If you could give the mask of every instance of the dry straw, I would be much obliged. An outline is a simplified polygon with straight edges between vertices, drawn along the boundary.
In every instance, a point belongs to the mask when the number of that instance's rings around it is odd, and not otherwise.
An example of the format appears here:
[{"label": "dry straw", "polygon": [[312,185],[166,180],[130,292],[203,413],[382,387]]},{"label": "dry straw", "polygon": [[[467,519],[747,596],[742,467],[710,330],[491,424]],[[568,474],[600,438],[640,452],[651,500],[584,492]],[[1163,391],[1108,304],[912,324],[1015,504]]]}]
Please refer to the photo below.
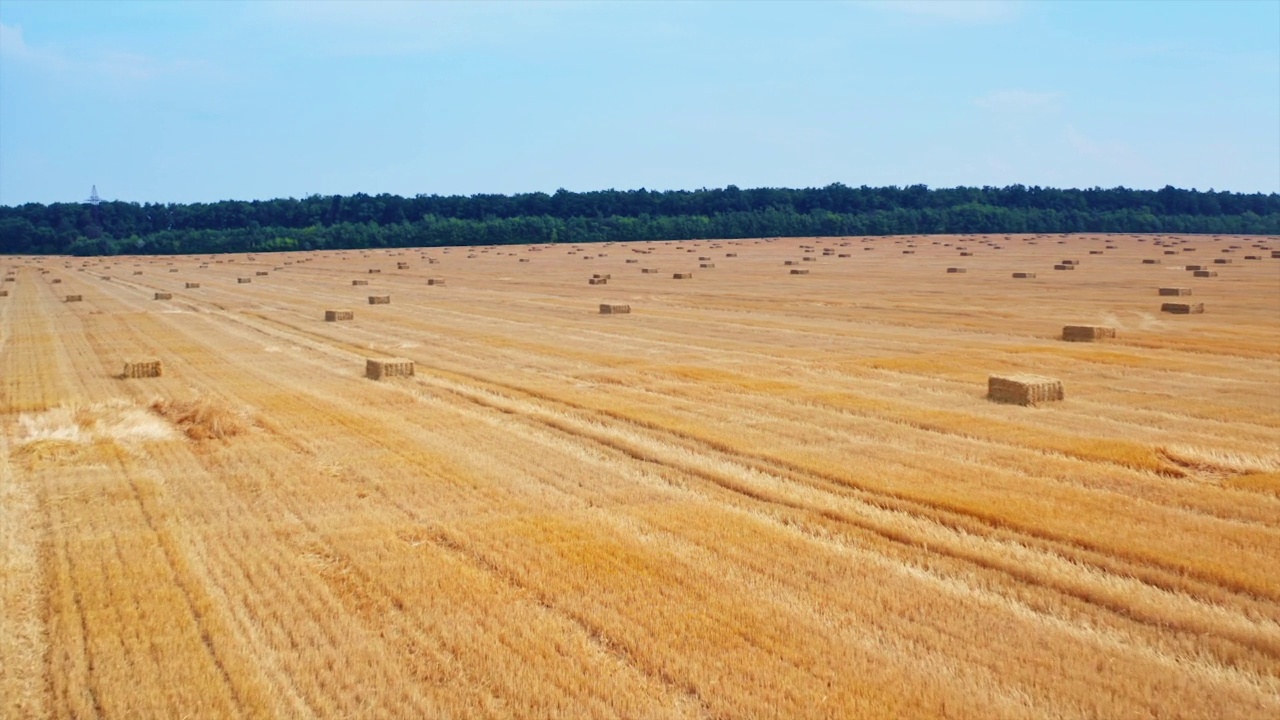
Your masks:
[{"label": "dry straw", "polygon": [[366,359],[366,377],[373,380],[380,380],[392,377],[409,377],[415,375],[415,366],[413,360],[389,358],[385,359]]},{"label": "dry straw", "polygon": [[146,361],[125,362],[121,377],[126,379],[141,378],[148,378],[161,377],[163,373],[163,368],[161,360],[144,360]]},{"label": "dry straw", "polygon": [[1029,375],[993,376],[988,379],[988,399],[996,402],[1028,406],[1046,402],[1064,400],[1063,386],[1060,380],[1041,376]]},{"label": "dry straw", "polygon": [[1062,337],[1063,341],[1080,342],[1092,342],[1097,340],[1116,337],[1116,332],[1114,328],[1105,326],[1075,325],[1063,326]]}]

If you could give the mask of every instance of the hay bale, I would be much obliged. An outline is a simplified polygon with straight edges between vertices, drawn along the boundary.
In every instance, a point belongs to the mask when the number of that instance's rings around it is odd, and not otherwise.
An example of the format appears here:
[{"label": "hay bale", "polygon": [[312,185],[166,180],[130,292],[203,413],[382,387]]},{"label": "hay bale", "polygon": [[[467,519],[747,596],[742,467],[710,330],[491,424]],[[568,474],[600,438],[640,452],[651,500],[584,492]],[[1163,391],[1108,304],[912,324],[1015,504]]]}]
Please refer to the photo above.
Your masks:
[{"label": "hay bale", "polygon": [[1158,295],[1163,296],[1188,296],[1192,294],[1191,288],[1161,287],[1158,291]]},{"label": "hay bale", "polygon": [[409,264],[405,262],[397,262],[397,270],[405,270],[409,269]]},{"label": "hay bale", "polygon": [[185,282],[185,289],[196,289],[200,288],[200,283],[196,282]]},{"label": "hay bale", "polygon": [[739,255],[736,253],[726,253],[724,257],[735,258]]},{"label": "hay bale", "polygon": [[966,268],[956,267],[948,267],[945,271],[949,274],[963,274],[967,272]]},{"label": "hay bale", "polygon": [[1163,254],[1166,255],[1176,255],[1178,251],[1172,250],[1165,250]]},{"label": "hay bale", "polygon": [[680,279],[692,279],[692,273],[687,273],[689,272],[683,273],[678,272],[673,274],[673,279],[679,280]]},{"label": "hay bale", "polygon": [[132,275],[136,276],[139,276],[143,275],[143,271],[137,270],[139,271],[133,271]]},{"label": "hay bale", "polygon": [[599,305],[599,310],[600,314],[628,314],[632,311],[628,304],[607,304],[603,303]]},{"label": "hay bale", "polygon": [[797,261],[793,261],[787,260],[789,261],[784,261],[784,266],[791,266],[796,265],[799,263]]},{"label": "hay bale", "polygon": [[82,299],[82,295],[77,294],[75,295],[65,295],[65,302],[81,302],[83,298]]},{"label": "hay bale", "polygon": [[964,257],[968,257],[973,255],[973,253],[968,251],[963,251],[959,253],[959,256]]},{"label": "hay bale", "polygon": [[154,292],[154,300],[172,300],[172,293],[166,292]]},{"label": "hay bale", "polygon": [[1075,265],[1055,264],[1053,267],[1054,270],[1073,270],[1077,267]]},{"label": "hay bale", "polygon": [[1062,340],[1073,342],[1090,342],[1101,339],[1116,337],[1115,328],[1104,326],[1078,325],[1063,326],[1062,335]]},{"label": "hay bale", "polygon": [[385,295],[383,296],[368,296],[368,304],[373,305],[390,304],[390,295]]},{"label": "hay bale", "polygon": [[1201,265],[1184,265],[1184,270],[1193,272],[1202,270],[1205,268]]},{"label": "hay bale", "polygon": [[803,256],[802,261],[807,262],[816,262],[818,258],[814,257],[804,257]]},{"label": "hay bale", "polygon": [[254,274],[259,277],[267,276],[269,275],[269,271],[258,271]]},{"label": "hay bale", "polygon": [[248,284],[252,282],[252,278],[237,278],[238,284]]},{"label": "hay bale", "polygon": [[369,280],[352,280],[352,286],[366,286],[369,284]]},{"label": "hay bale", "polygon": [[1205,311],[1203,303],[1163,303],[1161,306],[1161,312],[1176,314],[1201,314]]},{"label": "hay bale", "polygon": [[995,402],[1028,406],[1050,401],[1061,401],[1065,398],[1062,381],[1047,377],[1031,375],[993,376],[988,379],[988,399]]},{"label": "hay bale", "polygon": [[593,274],[591,277],[599,279],[604,279],[606,280],[611,279],[611,274]]},{"label": "hay bale", "polygon": [[716,264],[712,263],[700,263],[700,268],[705,269],[714,269]]},{"label": "hay bale", "polygon": [[163,368],[161,360],[144,360],[146,361],[126,362],[121,377],[126,379],[135,378],[148,378],[161,377],[163,373]]},{"label": "hay bale", "polygon": [[655,274],[659,272],[659,270],[655,268],[642,268],[641,270],[642,274]]},{"label": "hay bale", "polygon": [[1090,256],[1091,255],[1099,255],[1103,254],[1103,251],[1099,250],[1093,250],[1089,251]]},{"label": "hay bale", "polygon": [[1217,271],[1205,270],[1198,270],[1193,272],[1193,277],[1215,277],[1218,275]]},{"label": "hay bale", "polygon": [[1214,264],[1232,264],[1232,260],[1228,258],[1214,258]]},{"label": "hay bale", "polygon": [[1143,259],[1142,262],[1144,264],[1161,264],[1161,260],[1157,259]]},{"label": "hay bale", "polygon": [[789,274],[796,275],[806,275],[811,272],[807,269],[791,269]]},{"label": "hay bale", "polygon": [[7,290],[0,290],[0,297],[8,297],[9,295],[9,291]]},{"label": "hay bale", "polygon": [[348,321],[354,319],[354,312],[347,310],[325,310],[324,320],[328,322],[341,321]]},{"label": "hay bale", "polygon": [[50,281],[51,284],[60,284],[62,283],[62,279],[58,278],[52,278]]},{"label": "hay bale", "polygon": [[1280,259],[1280,250],[1274,250],[1270,251],[1270,257],[1273,259]]},{"label": "hay bale", "polygon": [[415,375],[415,368],[413,360],[393,358],[386,358],[382,359],[366,359],[366,377],[373,380],[379,380],[392,377],[409,377]]},{"label": "hay bale", "polygon": [[438,278],[432,278],[427,280],[427,286],[441,286],[445,285],[445,280]]},{"label": "hay bale", "polygon": [[1036,278],[1036,273],[1020,272],[1016,272],[1012,274],[1012,278],[1019,279],[1032,279]]},{"label": "hay bale", "polygon": [[367,274],[380,274],[382,270],[378,269],[369,269]]},{"label": "hay bale", "polygon": [[600,285],[607,284],[608,280],[607,278],[589,278],[589,285]]},{"label": "hay bale", "polygon": [[627,264],[638,264],[639,260],[637,259],[626,259],[625,262]]}]

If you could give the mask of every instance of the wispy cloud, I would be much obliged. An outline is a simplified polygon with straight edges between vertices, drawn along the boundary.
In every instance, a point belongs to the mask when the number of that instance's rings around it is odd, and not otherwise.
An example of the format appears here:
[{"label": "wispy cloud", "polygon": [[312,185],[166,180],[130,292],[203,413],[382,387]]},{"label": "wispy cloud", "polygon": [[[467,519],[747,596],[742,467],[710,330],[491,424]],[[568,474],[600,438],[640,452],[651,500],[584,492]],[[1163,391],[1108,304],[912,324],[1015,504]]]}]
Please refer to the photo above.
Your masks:
[{"label": "wispy cloud", "polygon": [[1058,92],[1037,92],[1012,89],[993,91],[973,99],[973,104],[984,109],[1000,113],[1040,113],[1059,110],[1062,94]]},{"label": "wispy cloud", "polygon": [[200,64],[182,60],[162,60],[142,54],[120,50],[112,50],[81,57],[70,55],[59,50],[27,42],[22,26],[0,23],[0,56],[30,68],[64,77],[77,76],[123,85],[134,85],[167,76],[180,76],[200,68]]},{"label": "wispy cloud", "polygon": [[21,26],[4,24],[0,21],[0,56],[25,64],[49,69],[66,70],[70,64],[62,55],[56,52],[35,47],[27,43]]},{"label": "wispy cloud", "polygon": [[924,19],[966,24],[986,24],[1007,22],[1016,18],[1020,12],[1020,3],[1009,0],[873,0],[868,5],[884,11],[899,13]]}]

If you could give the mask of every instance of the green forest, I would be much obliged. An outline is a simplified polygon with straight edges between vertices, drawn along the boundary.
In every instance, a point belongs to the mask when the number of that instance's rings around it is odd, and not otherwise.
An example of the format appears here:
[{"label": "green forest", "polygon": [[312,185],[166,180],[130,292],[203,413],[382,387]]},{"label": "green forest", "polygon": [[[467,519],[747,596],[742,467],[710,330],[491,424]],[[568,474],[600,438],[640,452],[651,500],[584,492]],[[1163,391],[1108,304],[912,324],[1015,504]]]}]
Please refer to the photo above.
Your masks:
[{"label": "green forest", "polygon": [[617,190],[470,196],[316,195],[301,199],[175,204],[121,202],[0,205],[0,254],[170,254],[424,246],[743,238],[773,236],[841,236],[947,233],[1054,233],[1093,232],[1280,234],[1280,194],[1251,194],[1177,189],[1058,189],[1015,185],[1001,188],[851,187],[839,183],[820,188],[705,189],[689,191]]}]

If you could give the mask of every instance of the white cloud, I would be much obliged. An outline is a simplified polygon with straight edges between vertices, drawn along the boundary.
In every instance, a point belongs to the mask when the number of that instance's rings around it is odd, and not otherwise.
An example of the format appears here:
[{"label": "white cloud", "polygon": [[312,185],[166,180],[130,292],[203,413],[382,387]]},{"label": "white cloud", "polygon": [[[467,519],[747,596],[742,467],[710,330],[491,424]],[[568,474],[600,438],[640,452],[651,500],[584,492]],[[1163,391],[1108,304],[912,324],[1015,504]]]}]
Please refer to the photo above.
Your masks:
[{"label": "white cloud", "polygon": [[69,77],[83,77],[98,82],[106,82],[124,86],[140,84],[166,76],[178,76],[188,74],[203,65],[180,60],[163,61],[146,55],[120,50],[105,51],[89,56],[72,56],[58,50],[28,43],[21,26],[12,26],[0,23],[0,57],[64,78]]},{"label": "white cloud", "polygon": [[26,41],[21,26],[11,26],[0,22],[0,57],[8,58],[20,62],[40,67],[59,70],[67,68],[70,64],[61,54],[29,45]]},{"label": "white cloud", "polygon": [[868,4],[880,10],[895,12],[925,19],[967,24],[985,24],[1007,22],[1016,18],[1020,12],[1020,3],[1009,0],[875,0]]},{"label": "white cloud", "polygon": [[997,90],[973,99],[973,104],[984,109],[1000,113],[1031,113],[1057,111],[1063,94],[1056,92],[1034,92],[1022,90]]}]

